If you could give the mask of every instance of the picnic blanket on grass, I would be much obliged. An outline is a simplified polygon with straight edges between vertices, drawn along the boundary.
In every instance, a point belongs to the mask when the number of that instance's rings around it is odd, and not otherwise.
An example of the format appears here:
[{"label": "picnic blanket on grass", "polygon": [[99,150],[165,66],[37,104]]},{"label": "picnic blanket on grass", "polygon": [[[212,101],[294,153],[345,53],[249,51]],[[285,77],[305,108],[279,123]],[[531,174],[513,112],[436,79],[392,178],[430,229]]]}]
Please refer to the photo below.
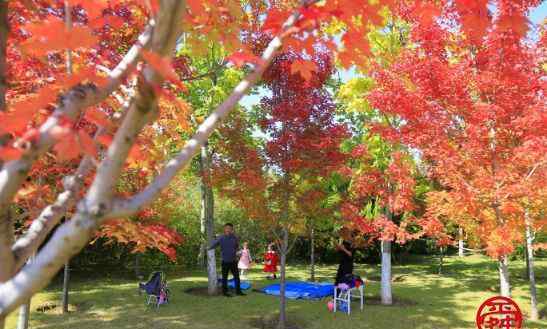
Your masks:
[{"label": "picnic blanket on grass", "polygon": [[[290,281],[286,283],[286,289],[285,294],[286,298],[293,299],[319,299],[333,295],[334,284],[328,283],[317,283],[297,281]],[[280,283],[275,283],[262,288],[262,292],[270,295],[279,296],[280,294]]]}]

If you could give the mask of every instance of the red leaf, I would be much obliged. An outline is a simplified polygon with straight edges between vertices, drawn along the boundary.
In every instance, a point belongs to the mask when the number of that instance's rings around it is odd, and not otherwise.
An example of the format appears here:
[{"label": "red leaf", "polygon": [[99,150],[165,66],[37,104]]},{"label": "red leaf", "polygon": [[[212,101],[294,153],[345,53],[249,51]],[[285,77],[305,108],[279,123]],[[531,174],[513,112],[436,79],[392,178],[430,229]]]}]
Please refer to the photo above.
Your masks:
[{"label": "red leaf", "polygon": [[273,8],[268,12],[267,17],[261,29],[265,32],[270,32],[276,34],[281,31],[283,25],[291,13],[287,11],[282,11],[276,8]]},{"label": "red leaf", "polygon": [[418,5],[415,10],[418,20],[424,25],[431,25],[434,21],[435,17],[439,15],[440,13],[440,9],[436,6],[432,4],[424,3],[419,5]]},{"label": "red leaf", "polygon": [[235,66],[239,68],[243,67],[246,63],[252,63],[256,65],[262,64],[263,62],[262,58],[256,56],[250,53],[242,51],[240,51],[232,54],[226,58],[227,61],[232,62]]},{"label": "red leaf", "polygon": [[76,134],[72,133],[66,136],[60,140],[54,147],[54,149],[57,154],[57,158],[61,161],[68,161],[74,159],[78,157],[80,153],[80,148],[78,143],[76,139]]},{"label": "red leaf", "polygon": [[83,151],[88,155],[92,157],[96,157],[97,155],[97,150],[95,142],[85,131],[79,129],[78,134],[80,145]]},{"label": "red leaf", "polygon": [[9,161],[16,160],[20,158],[23,152],[21,149],[15,148],[10,146],[0,147],[0,159],[3,161]]},{"label": "red leaf", "polygon": [[109,118],[104,112],[97,108],[91,108],[86,111],[84,118],[88,121],[98,126],[106,127],[110,127],[112,125],[109,119]]},{"label": "red leaf", "polygon": [[297,60],[291,64],[291,73],[294,74],[299,74],[307,81],[308,81],[312,78],[312,74],[317,70],[316,65],[312,61],[302,60]]},{"label": "red leaf", "polygon": [[92,20],[102,15],[104,9],[108,7],[108,1],[106,0],[70,0],[72,6],[80,5],[81,6],[85,9],[88,15],[89,20]]},{"label": "red leaf", "polygon": [[186,2],[193,16],[200,16],[204,11],[203,2],[202,0],[187,0]]},{"label": "red leaf", "polygon": [[97,141],[101,144],[106,147],[109,147],[113,140],[113,137],[110,135],[106,134],[102,134],[97,137]]},{"label": "red leaf", "polygon": [[25,25],[25,29],[31,33],[32,37],[23,44],[21,46],[24,52],[37,56],[43,56],[52,51],[67,50],[65,49],[74,50],[81,48],[88,48],[93,46],[98,43],[98,38],[92,34],[90,28],[83,26],[75,26],[67,30],[64,22],[56,18],[51,17],[43,22]]},{"label": "red leaf", "polygon": [[178,82],[179,80],[178,76],[174,70],[171,59],[166,57],[162,57],[154,52],[143,50],[142,55],[143,57],[154,70],[164,78],[173,82]]}]

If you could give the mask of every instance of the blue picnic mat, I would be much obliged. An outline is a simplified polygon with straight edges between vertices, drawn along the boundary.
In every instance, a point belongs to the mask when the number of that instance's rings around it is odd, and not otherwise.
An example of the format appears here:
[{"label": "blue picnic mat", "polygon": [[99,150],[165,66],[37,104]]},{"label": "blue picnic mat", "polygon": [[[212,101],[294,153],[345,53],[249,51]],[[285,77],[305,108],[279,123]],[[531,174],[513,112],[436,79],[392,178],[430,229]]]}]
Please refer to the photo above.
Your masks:
[{"label": "blue picnic mat", "polygon": [[[329,296],[333,295],[334,284],[328,283],[316,283],[296,281],[290,281],[286,283],[286,287],[285,296],[290,299],[320,299]],[[278,296],[280,295],[280,284],[272,284],[265,287],[261,290],[266,294]]]}]

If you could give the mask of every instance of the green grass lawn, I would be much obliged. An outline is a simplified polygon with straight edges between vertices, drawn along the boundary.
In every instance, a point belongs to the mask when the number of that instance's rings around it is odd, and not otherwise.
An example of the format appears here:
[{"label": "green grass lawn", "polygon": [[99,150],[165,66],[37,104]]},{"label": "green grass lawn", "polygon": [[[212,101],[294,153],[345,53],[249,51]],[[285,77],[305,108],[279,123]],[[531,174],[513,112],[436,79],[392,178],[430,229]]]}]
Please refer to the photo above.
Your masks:
[{"label": "green grass lawn", "polygon": [[[462,259],[447,257],[443,276],[437,275],[436,259],[427,258],[409,265],[394,266],[393,275],[397,280],[393,284],[394,297],[399,300],[415,302],[394,306],[382,306],[377,304],[379,289],[379,266],[360,265],[356,272],[369,279],[365,294],[369,300],[363,312],[355,311],[351,316],[341,313],[329,313],[325,301],[289,301],[288,307],[289,317],[303,328],[315,329],[324,328],[369,328],[388,329],[405,328],[436,329],[475,328],[474,320],[476,309],[486,299],[497,294],[497,268],[495,262],[483,256],[469,256]],[[277,312],[278,298],[250,291],[247,296],[230,298],[197,296],[184,293],[188,288],[206,285],[206,278],[201,271],[168,275],[172,301],[158,310],[144,306],[144,296],[138,296],[135,280],[112,279],[76,279],[72,284],[71,296],[72,312],[65,315],[59,314],[58,308],[45,312],[37,312],[37,308],[45,303],[60,303],[60,287],[56,284],[35,296],[32,301],[31,328],[60,328],[82,329],[115,328],[123,329],[137,328],[156,329],[179,328],[207,329],[236,328],[254,328],[253,321],[264,316],[272,316]],[[528,284],[524,277],[523,261],[516,261],[511,264],[513,297],[526,315],[529,309]],[[539,260],[537,264],[538,294],[543,320],[539,322],[526,322],[525,328],[547,328],[545,296],[547,296],[547,260]],[[305,280],[308,276],[307,268],[303,266],[291,266],[288,271],[289,280]],[[335,272],[335,266],[320,266],[317,271],[320,281],[330,281]],[[249,276],[255,289],[272,282],[264,279],[263,274],[258,269]],[[7,328],[16,328],[16,313],[8,317]]]}]

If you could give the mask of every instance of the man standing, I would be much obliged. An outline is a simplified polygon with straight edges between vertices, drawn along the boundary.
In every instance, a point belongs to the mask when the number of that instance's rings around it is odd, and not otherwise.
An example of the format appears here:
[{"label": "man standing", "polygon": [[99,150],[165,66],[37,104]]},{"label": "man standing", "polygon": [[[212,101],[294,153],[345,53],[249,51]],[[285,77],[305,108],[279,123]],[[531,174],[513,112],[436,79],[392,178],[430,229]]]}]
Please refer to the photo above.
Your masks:
[{"label": "man standing", "polygon": [[224,226],[224,234],[222,235],[213,242],[209,249],[214,249],[220,245],[222,262],[222,287],[224,296],[231,297],[231,296],[228,292],[228,272],[232,273],[235,282],[236,294],[241,296],[246,295],[241,291],[239,273],[237,266],[237,261],[236,256],[239,245],[239,240],[234,233],[233,224],[227,222]]}]

